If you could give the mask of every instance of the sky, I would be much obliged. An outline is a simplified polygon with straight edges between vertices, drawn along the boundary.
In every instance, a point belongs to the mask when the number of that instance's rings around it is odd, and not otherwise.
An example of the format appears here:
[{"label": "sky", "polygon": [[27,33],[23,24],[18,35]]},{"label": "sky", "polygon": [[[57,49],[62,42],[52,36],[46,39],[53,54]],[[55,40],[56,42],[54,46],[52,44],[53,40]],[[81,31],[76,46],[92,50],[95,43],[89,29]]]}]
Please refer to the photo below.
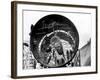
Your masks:
[{"label": "sky", "polygon": [[79,35],[79,48],[80,48],[86,44],[89,40],[91,37],[91,14],[87,13],[88,14],[79,13],[75,14],[77,13],[71,13],[67,12],[69,13],[65,12],[67,13],[63,12],[65,13],[61,12],[63,13],[53,12],[49,12],[41,11],[43,12],[39,11],[27,11],[27,10],[23,12],[23,18],[24,16],[23,21],[23,31],[24,41],[29,41],[30,38],[29,34],[31,30],[31,24],[35,25],[36,24],[38,20],[47,15],[53,14],[57,14],[62,15],[69,19],[73,22],[75,26],[78,31]]}]

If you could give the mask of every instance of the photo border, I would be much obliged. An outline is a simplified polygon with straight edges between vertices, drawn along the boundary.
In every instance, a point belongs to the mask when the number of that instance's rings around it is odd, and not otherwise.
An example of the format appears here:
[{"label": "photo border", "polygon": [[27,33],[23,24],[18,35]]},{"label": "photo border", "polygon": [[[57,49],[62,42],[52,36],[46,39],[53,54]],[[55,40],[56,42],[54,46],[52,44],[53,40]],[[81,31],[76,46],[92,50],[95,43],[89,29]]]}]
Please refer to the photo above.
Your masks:
[{"label": "photo border", "polygon": [[[11,77],[16,79],[19,78],[30,78],[35,77],[33,78],[38,77],[43,77],[58,76],[73,75],[89,74],[93,74],[98,72],[98,64],[97,66],[98,62],[98,53],[97,55],[98,48],[98,44],[97,46],[98,42],[98,7],[96,6],[82,5],[67,4],[63,4],[51,3],[47,3],[33,2],[18,1],[12,1],[11,4]],[[96,68],[96,71],[92,72],[87,72],[75,73],[57,74],[43,75],[39,75],[25,76],[17,76],[17,4],[26,4],[31,5],[29,4],[36,5],[41,5],[50,6],[48,5],[52,6],[67,7],[71,7],[82,8],[86,8],[95,9],[96,11],[96,66],[95,64]]]}]

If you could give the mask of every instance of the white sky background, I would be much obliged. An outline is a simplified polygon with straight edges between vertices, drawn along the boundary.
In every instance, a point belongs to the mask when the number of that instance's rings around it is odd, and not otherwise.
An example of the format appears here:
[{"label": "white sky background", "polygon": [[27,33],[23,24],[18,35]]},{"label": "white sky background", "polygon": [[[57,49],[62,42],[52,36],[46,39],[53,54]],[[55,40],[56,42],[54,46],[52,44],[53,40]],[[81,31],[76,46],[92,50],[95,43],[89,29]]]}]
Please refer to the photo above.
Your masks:
[{"label": "white sky background", "polygon": [[89,40],[91,37],[91,14],[87,14],[77,13],[69,13],[65,12],[67,13],[59,12],[61,13],[55,12],[47,12],[33,11],[26,11],[26,9],[23,13],[23,20],[24,18],[23,23],[23,33],[24,41],[29,41],[30,37],[29,35],[31,28],[31,24],[35,25],[36,24],[38,20],[47,15],[53,14],[57,14],[62,15],[66,17],[72,21],[76,27],[79,33],[79,40],[80,38],[79,43],[79,48],[80,48],[86,44]]}]

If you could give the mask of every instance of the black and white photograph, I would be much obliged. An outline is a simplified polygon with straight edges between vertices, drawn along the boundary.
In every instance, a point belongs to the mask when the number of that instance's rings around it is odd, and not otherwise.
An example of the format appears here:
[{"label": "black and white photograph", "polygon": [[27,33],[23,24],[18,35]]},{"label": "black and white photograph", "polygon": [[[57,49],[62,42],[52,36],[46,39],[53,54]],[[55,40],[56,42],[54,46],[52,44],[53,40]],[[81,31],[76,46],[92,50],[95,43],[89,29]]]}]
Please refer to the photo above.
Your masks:
[{"label": "black and white photograph", "polygon": [[15,4],[17,4],[17,13],[16,11],[17,19],[16,21],[17,25],[17,59],[16,63],[17,61],[16,67],[17,65],[17,76],[34,76],[45,75],[70,74],[74,74],[89,73],[96,72],[96,55],[97,57],[96,46],[97,42],[96,41],[97,37],[96,36],[96,27],[97,29],[96,22],[96,7],[94,6],[72,6],[66,5],[48,4],[48,5],[40,3],[19,3],[21,2]]},{"label": "black and white photograph", "polygon": [[[24,69],[31,68],[44,68],[61,67],[76,66],[80,66],[81,61],[80,63],[79,57],[80,57],[78,48],[79,44],[79,35],[77,30],[73,23],[67,18],[63,16],[56,14],[52,14],[47,16],[46,16],[39,20],[36,24],[36,25],[31,24],[30,27],[26,27],[30,29],[30,30],[29,34],[24,35],[25,37],[23,38],[27,37],[23,44],[24,48],[23,57],[23,67]],[[91,61],[89,58],[89,62],[84,63],[84,66],[87,63],[87,66],[90,65]],[[77,56],[74,61],[73,59],[76,54],[77,52]],[[24,29],[24,33],[27,32],[28,32],[26,28]],[[89,46],[89,53],[90,51],[90,43]],[[29,37],[29,42],[28,39],[28,35]],[[89,55],[88,57],[90,57],[90,52]],[[91,41],[86,41],[89,42]]]}]

